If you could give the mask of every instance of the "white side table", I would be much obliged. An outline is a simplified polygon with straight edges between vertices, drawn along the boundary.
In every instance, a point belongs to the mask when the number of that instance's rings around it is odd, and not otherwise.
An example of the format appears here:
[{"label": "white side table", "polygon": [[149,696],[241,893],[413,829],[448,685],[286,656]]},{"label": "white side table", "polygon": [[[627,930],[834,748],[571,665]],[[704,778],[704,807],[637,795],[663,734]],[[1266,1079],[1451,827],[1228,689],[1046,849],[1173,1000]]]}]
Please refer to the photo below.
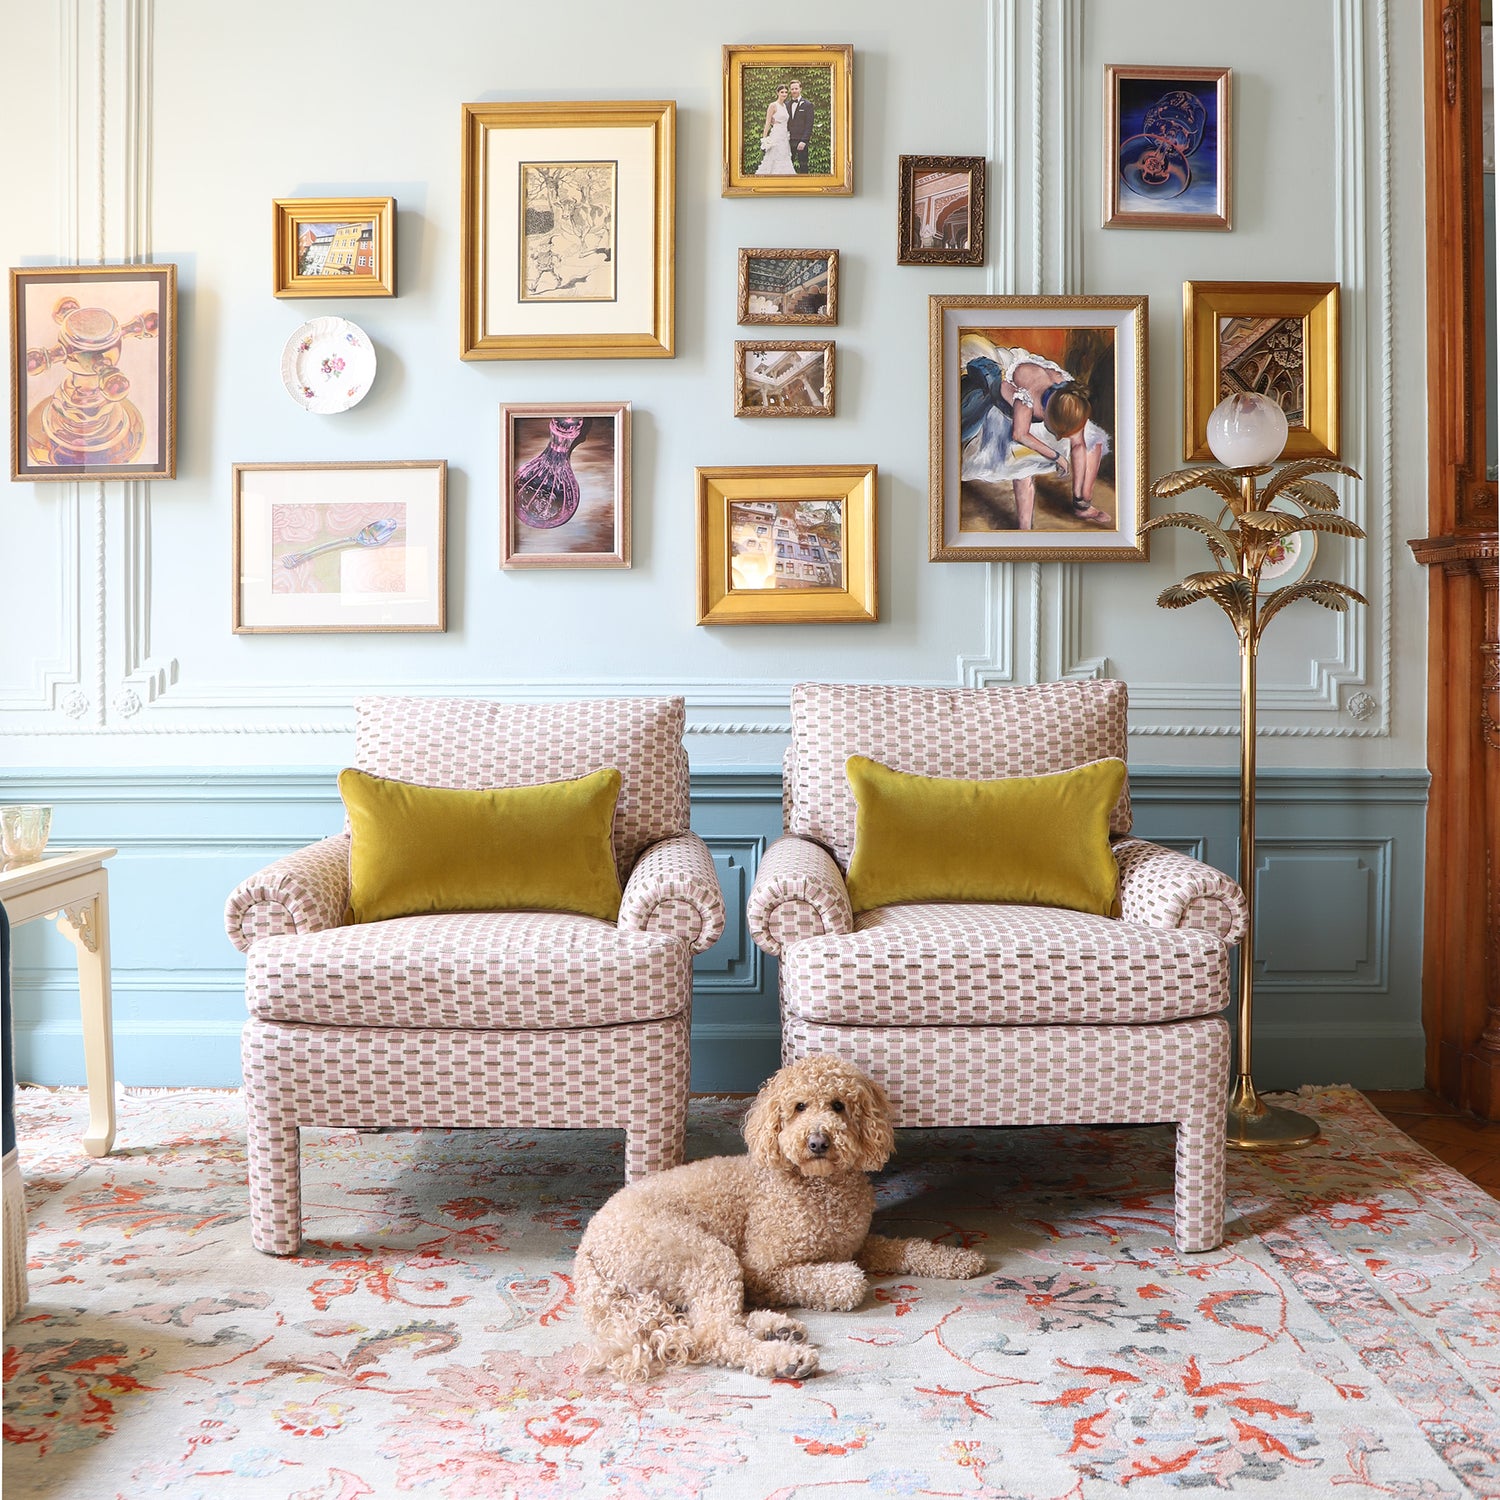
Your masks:
[{"label": "white side table", "polygon": [[55,851],[32,863],[0,869],[0,896],[14,929],[35,918],[56,916],[58,929],[73,943],[77,957],[89,1118],[82,1146],[89,1156],[102,1157],[111,1151],[115,1133],[114,1078],[108,907],[108,875],[103,863],[118,852],[113,848],[84,848]]}]

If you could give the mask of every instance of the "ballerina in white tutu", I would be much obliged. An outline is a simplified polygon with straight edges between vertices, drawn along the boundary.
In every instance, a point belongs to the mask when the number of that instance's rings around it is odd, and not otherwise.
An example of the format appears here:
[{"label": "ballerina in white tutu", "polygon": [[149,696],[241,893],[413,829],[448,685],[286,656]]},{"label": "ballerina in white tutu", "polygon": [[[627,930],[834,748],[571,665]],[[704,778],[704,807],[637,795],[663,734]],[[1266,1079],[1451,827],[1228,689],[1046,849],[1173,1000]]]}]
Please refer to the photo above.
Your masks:
[{"label": "ballerina in white tutu", "polygon": [[795,169],[791,154],[789,131],[788,87],[784,84],[778,87],[776,97],[767,108],[766,121],[761,142],[763,158],[754,175],[794,175]]}]

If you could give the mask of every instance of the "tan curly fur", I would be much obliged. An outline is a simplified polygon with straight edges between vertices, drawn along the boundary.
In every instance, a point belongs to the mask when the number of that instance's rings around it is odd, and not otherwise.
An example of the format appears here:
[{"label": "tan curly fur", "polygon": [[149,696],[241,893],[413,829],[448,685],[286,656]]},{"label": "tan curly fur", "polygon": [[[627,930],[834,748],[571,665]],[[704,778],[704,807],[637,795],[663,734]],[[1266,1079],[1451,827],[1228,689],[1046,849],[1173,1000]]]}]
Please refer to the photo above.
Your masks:
[{"label": "tan curly fur", "polygon": [[593,1334],[585,1362],[625,1380],[642,1380],[672,1366],[701,1363],[740,1368],[764,1376],[799,1377],[815,1372],[819,1357],[800,1321],[771,1309],[788,1306],[828,1310],[856,1309],[867,1292],[866,1272],[964,1279],[984,1272],[984,1258],[973,1250],[869,1234],[876,1199],[866,1174],[882,1167],[894,1150],[891,1106],[880,1085],[840,1058],[821,1054],[799,1060],[773,1075],[750,1106],[743,1128],[749,1155],[706,1159],[640,1180],[617,1193],[600,1208],[582,1237],[575,1259],[575,1295]]}]

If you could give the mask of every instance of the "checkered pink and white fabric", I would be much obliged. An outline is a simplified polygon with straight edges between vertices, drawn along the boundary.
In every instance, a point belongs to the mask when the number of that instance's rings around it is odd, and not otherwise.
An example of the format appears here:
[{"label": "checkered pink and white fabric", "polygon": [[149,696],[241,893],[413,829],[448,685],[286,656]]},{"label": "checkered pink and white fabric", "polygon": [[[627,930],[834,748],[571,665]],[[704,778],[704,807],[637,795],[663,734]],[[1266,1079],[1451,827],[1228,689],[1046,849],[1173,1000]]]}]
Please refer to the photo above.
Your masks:
[{"label": "checkered pink and white fabric", "polygon": [[624,1129],[626,1178],[675,1165],[682,1157],[689,1070],[692,953],[708,948],[723,930],[724,909],[710,850],[688,827],[689,790],[681,698],[517,705],[450,699],[360,699],[355,762],[367,771],[427,785],[465,787],[536,784],[616,765],[623,779],[613,836],[624,888],[618,923],[553,912],[462,912],[350,923],[347,832],[276,861],[238,886],[226,904],[226,928],[235,945],[249,954],[242,1053],[250,1144],[251,1236],[259,1250],[293,1253],[302,1239],[298,1129],[309,1126],[495,1126]]},{"label": "checkered pink and white fabric", "polygon": [[750,895],[747,921],[756,944],[780,957],[783,1058],[831,1050],[869,1069],[889,1090],[900,1126],[1174,1122],[1177,1127],[1176,1215],[1180,1250],[1210,1249],[1222,1240],[1228,1048],[1229,946],[1244,933],[1244,899],[1235,882],[1195,860],[1131,837],[1128,788],[1111,821],[1121,875],[1119,920],[1037,906],[923,903],[881,908],[852,918],[842,876],[852,853],[856,808],[843,771],[848,755],[860,753],[915,774],[975,778],[1040,774],[1126,753],[1126,690],[1121,683],[1087,682],[976,690],[935,690],[877,685],[801,684],[792,693],[792,743],[785,759],[784,807],[789,834],[767,852]]}]

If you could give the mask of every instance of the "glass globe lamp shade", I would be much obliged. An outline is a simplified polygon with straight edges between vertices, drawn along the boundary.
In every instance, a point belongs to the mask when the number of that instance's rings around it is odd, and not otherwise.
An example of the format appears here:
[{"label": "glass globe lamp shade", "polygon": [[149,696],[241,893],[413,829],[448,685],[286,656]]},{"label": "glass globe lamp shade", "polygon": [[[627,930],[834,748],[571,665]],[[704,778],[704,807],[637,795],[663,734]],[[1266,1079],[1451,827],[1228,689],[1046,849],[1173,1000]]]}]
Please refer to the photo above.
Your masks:
[{"label": "glass globe lamp shade", "polygon": [[1252,393],[1235,393],[1221,401],[1209,416],[1207,424],[1207,441],[1211,450],[1220,463],[1229,468],[1251,468],[1270,464],[1279,456],[1287,440],[1288,426],[1285,415],[1278,405],[1268,397]]}]

